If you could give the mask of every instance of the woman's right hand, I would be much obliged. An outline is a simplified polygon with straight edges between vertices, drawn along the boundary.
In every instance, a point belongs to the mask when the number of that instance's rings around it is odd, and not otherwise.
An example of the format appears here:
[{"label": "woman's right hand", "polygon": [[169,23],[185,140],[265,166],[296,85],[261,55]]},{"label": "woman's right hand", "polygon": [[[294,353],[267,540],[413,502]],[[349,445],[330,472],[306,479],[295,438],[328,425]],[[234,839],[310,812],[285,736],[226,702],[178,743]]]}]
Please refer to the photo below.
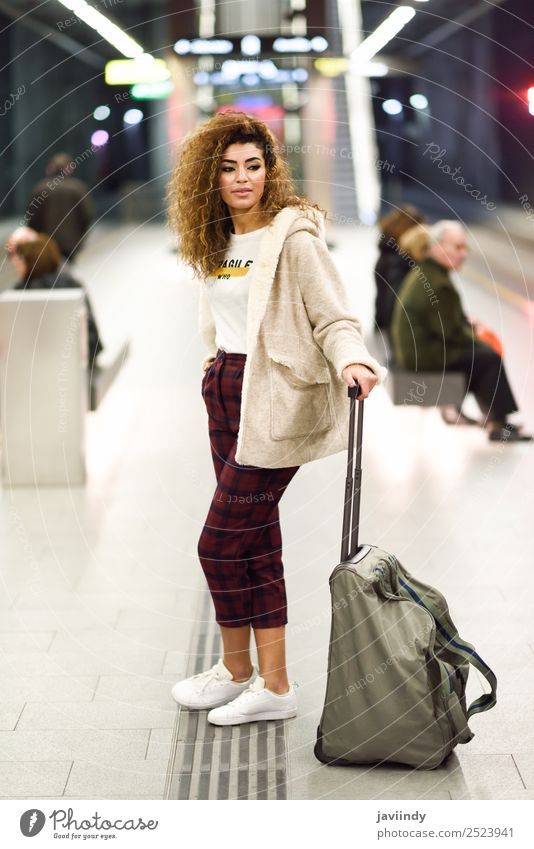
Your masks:
[{"label": "woman's right hand", "polygon": [[368,397],[373,388],[375,387],[378,381],[377,377],[373,371],[363,364],[355,363],[346,366],[342,373],[343,378],[349,387],[353,387],[356,381],[360,387],[360,392],[359,399],[362,400]]}]

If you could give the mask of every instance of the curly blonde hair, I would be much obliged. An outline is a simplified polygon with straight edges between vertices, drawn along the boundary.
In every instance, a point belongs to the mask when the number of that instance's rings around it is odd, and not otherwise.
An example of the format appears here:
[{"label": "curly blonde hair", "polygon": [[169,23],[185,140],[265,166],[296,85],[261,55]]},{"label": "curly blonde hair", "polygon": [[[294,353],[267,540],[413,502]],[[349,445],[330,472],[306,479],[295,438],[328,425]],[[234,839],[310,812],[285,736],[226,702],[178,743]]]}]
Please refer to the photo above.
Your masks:
[{"label": "curly blonde hair", "polygon": [[272,217],[283,208],[293,205],[303,209],[312,208],[325,211],[297,195],[286,161],[282,157],[278,141],[265,123],[241,111],[229,110],[217,114],[186,136],[180,155],[169,183],[167,195],[169,203],[168,214],[169,224],[180,236],[180,250],[183,261],[194,269],[196,276],[206,277],[220,265],[228,244],[232,223],[227,206],[223,201],[218,190],[218,180],[220,161],[226,148],[233,143],[253,143],[262,151],[266,167],[266,181],[261,203],[262,209]]},{"label": "curly blonde hair", "polygon": [[428,228],[422,224],[416,224],[404,232],[399,238],[398,243],[401,250],[407,253],[417,262],[421,262],[428,254],[430,247],[430,234]]}]

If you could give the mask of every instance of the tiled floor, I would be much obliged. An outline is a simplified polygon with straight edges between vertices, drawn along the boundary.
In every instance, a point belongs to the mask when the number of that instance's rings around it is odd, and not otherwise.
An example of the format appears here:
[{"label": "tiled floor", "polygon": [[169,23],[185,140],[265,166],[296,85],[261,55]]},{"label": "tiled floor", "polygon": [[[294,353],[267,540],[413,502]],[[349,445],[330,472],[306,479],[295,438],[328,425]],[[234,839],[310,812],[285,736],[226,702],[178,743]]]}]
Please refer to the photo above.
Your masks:
[{"label": "tiled floor", "polygon": [[[195,547],[214,486],[200,386],[202,347],[196,331],[196,284],[176,263],[169,236],[157,224],[136,229],[124,227],[95,236],[79,263],[105,338],[111,345],[127,336],[132,339],[132,356],[100,410],[89,418],[87,438],[88,484],[82,489],[4,490],[0,502],[0,797],[87,798],[163,798],[176,712],[169,685],[184,673],[190,639],[203,588]],[[525,798],[534,799],[534,638],[532,634],[534,453],[530,446],[491,446],[476,428],[447,429],[436,412],[392,407],[384,391],[378,389],[366,407],[362,539],[394,551],[411,571],[444,590],[460,632],[479,649],[499,676],[499,704],[493,712],[473,718],[474,741],[457,749],[445,766],[429,774],[395,767],[327,768],[313,758],[313,743],[323,700],[329,623],[328,577],[338,558],[345,465],[344,453],[302,467],[283,498],[281,512],[289,603],[288,654],[291,678],[299,683],[300,716],[287,724],[290,798]],[[507,367],[522,407],[522,419],[534,429],[532,386],[532,322],[518,307],[467,281],[465,292],[470,312],[499,328],[505,343]],[[370,329],[372,302],[371,274],[375,238],[370,232],[340,232],[336,254],[356,311]],[[472,693],[482,686],[473,674]],[[358,256],[358,275],[354,276],[354,250]]]}]

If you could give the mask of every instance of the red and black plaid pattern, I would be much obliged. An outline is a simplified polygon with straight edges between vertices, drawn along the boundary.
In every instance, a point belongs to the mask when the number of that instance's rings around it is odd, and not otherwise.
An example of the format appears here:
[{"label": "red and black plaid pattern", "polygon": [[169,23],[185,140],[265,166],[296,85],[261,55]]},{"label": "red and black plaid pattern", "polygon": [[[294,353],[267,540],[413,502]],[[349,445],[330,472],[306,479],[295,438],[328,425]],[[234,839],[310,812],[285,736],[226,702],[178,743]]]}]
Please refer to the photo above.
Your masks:
[{"label": "red and black plaid pattern", "polygon": [[202,381],[202,393],[208,413],[209,435],[217,485],[198,544],[198,554],[213,600],[217,622],[226,627],[241,627],[248,624],[260,628],[278,627],[287,623],[287,608],[282,559],[282,545],[278,505],[286,487],[300,466],[271,469],[236,464],[235,459],[240,413],[242,381],[246,355],[218,350],[215,361],[205,374]]}]

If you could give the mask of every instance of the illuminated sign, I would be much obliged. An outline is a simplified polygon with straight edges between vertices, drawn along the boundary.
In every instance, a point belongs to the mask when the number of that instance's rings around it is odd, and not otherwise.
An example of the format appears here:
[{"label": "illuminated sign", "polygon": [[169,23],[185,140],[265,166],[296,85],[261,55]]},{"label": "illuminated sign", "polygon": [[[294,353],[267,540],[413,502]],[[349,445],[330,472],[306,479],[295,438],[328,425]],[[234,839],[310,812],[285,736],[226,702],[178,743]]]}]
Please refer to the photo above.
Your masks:
[{"label": "illuminated sign", "polygon": [[282,53],[299,53],[324,52],[328,47],[328,43],[326,39],[321,36],[315,36],[311,39],[301,36],[293,37],[279,37],[274,39],[273,46],[273,50]]},{"label": "illuminated sign", "polygon": [[162,59],[157,59],[144,53],[142,56],[135,59],[117,60],[113,60],[106,63],[105,68],[105,82],[109,85],[118,85],[142,83],[152,83],[164,81],[170,79],[170,71],[167,66],[166,62]]},{"label": "illuminated sign", "polygon": [[305,68],[283,69],[275,69],[274,73],[267,76],[259,69],[250,68],[246,70],[242,70],[236,74],[233,70],[225,69],[224,66],[228,63],[223,63],[223,67],[221,71],[208,72],[204,71],[199,71],[194,75],[193,80],[196,85],[203,85],[228,86],[234,83],[241,84],[251,85],[260,83],[262,80],[274,83],[305,82],[308,78],[308,73]]},{"label": "illuminated sign", "polygon": [[314,66],[323,76],[330,77],[335,77],[347,73],[350,67],[350,60],[345,57],[322,57],[314,61]]},{"label": "illuminated sign", "polygon": [[174,89],[174,85],[170,79],[165,81],[152,83],[138,83],[132,86],[130,93],[131,97],[135,100],[141,100],[164,99],[168,97]]},{"label": "illuminated sign", "polygon": [[226,54],[234,51],[234,42],[227,39],[206,39],[198,38],[192,40],[180,39],[175,43],[174,48],[175,52],[180,55],[186,55],[190,54],[199,55],[213,55]]},{"label": "illuminated sign", "polygon": [[290,55],[314,54],[323,53],[329,49],[329,44],[326,38],[320,35],[314,35],[310,37],[298,36],[284,37],[280,36],[259,38],[258,36],[249,34],[239,38],[231,39],[216,38],[210,39],[199,38],[193,39],[179,39],[174,45],[174,51],[181,56],[191,56],[237,54],[248,56],[266,55],[274,53]]},{"label": "illuminated sign", "polygon": [[378,77],[387,75],[389,70],[388,65],[381,62],[368,62],[362,65],[354,62],[349,57],[322,57],[314,60],[314,66],[322,76],[333,78],[348,73],[352,70],[356,74],[369,77]]}]

